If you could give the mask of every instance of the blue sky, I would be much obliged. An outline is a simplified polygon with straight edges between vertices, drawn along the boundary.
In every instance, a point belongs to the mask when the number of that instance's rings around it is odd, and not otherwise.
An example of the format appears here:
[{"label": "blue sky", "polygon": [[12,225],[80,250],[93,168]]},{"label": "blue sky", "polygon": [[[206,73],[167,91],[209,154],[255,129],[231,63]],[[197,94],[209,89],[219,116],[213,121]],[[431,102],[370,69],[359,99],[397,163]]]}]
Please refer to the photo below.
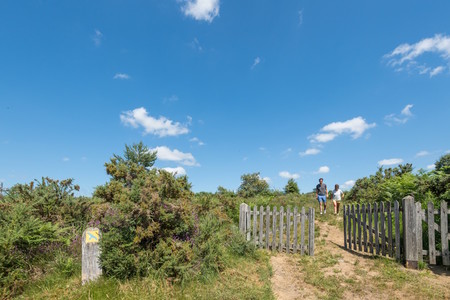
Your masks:
[{"label": "blue sky", "polygon": [[195,191],[215,191],[219,185],[234,190],[238,188],[242,173],[260,172],[273,189],[282,189],[290,177],[295,178],[302,192],[310,192],[321,176],[330,187],[336,183],[349,189],[354,180],[374,173],[380,165],[394,166],[400,162],[413,163],[415,170],[428,168],[442,155],[449,152],[450,74],[450,1],[394,1],[247,1],[223,0],[71,1],[6,1],[0,1],[0,180],[7,187],[45,176],[61,179],[72,178],[81,186],[81,194],[90,195],[95,187],[108,181],[103,164],[115,153],[121,154],[125,144],[142,141],[160,155],[155,167],[186,173]]}]

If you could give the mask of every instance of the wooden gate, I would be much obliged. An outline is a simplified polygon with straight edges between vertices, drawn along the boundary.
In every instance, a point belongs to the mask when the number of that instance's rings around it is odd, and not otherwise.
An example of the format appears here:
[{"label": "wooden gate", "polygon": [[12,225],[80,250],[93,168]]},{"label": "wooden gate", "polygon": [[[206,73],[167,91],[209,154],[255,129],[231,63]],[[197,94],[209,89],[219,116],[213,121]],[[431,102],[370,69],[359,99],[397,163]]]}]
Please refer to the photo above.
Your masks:
[{"label": "wooden gate", "polygon": [[[428,263],[434,266],[437,262],[436,257],[442,257],[442,263],[445,267],[450,265],[450,258],[449,243],[450,237],[448,223],[449,210],[446,201],[442,201],[438,210],[434,209],[433,203],[429,202],[426,209],[422,209],[420,202],[415,202],[412,196],[403,197],[401,208],[398,201],[367,204],[345,205],[343,218],[344,224],[344,248],[367,252],[373,254],[394,257],[399,261],[403,258],[407,267],[418,268],[418,262],[422,262],[424,257],[428,258]],[[435,220],[436,216],[440,219],[437,224]],[[423,249],[424,245],[428,245],[427,249]],[[436,245],[440,245],[440,249],[436,249]]]},{"label": "wooden gate", "polygon": [[[309,208],[307,212],[303,206],[301,211],[296,207],[292,210],[287,206],[286,211],[282,205],[279,209],[274,206],[271,210],[270,206],[265,207],[261,206],[259,208],[256,206],[251,207],[244,203],[240,205],[239,225],[240,231],[245,234],[248,241],[251,241],[260,248],[270,249],[273,251],[278,250],[279,252],[307,254],[314,256],[314,208]],[[304,240],[308,241],[307,245]]]}]

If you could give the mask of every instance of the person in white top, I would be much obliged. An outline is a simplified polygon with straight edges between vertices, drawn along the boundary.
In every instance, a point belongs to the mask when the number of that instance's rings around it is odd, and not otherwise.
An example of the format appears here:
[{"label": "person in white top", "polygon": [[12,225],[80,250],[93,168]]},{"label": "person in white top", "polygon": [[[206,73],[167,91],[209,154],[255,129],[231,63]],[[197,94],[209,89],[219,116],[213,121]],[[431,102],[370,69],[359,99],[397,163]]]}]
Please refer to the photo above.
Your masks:
[{"label": "person in white top", "polygon": [[335,188],[332,192],[332,198],[334,206],[334,213],[337,214],[339,213],[339,207],[341,199],[343,199],[344,195],[344,193],[339,189],[339,185],[337,184],[335,184]]}]

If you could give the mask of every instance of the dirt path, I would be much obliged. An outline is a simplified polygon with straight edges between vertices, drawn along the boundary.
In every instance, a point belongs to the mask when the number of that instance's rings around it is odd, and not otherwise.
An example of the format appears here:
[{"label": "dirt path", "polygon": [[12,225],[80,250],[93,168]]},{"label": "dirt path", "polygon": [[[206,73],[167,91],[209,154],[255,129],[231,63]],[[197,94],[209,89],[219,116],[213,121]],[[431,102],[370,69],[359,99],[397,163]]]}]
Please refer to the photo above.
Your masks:
[{"label": "dirt path", "polygon": [[[327,223],[315,221],[320,231],[320,236],[316,240],[316,254],[314,258],[307,258],[296,255],[277,254],[270,258],[273,272],[272,283],[272,288],[276,298],[280,300],[325,298],[364,299],[382,298],[389,299],[403,299],[407,298],[418,299],[426,298],[445,299],[450,299],[450,277],[446,271],[443,275],[437,275],[429,271],[408,270],[395,264],[384,265],[390,261],[375,259],[370,255],[359,252],[348,251],[343,248],[343,233],[338,228]],[[329,296],[333,293],[337,296]]]}]

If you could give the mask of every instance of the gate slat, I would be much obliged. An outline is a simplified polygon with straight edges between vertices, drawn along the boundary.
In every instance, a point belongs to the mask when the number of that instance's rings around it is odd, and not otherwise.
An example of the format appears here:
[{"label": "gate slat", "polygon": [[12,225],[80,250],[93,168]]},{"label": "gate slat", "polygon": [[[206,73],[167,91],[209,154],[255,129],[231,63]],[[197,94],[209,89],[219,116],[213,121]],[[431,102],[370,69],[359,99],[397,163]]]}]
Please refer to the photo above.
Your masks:
[{"label": "gate slat", "polygon": [[293,252],[294,254],[297,253],[297,238],[298,214],[298,209],[296,205],[294,208],[294,225],[293,223],[294,229],[293,246]]},{"label": "gate slat", "polygon": [[376,252],[377,256],[378,255],[380,254],[379,241],[379,235],[378,218],[378,207],[377,203],[374,203],[374,225],[375,233],[374,240]]},{"label": "gate slat", "polygon": [[363,238],[364,252],[368,252],[367,243],[367,231],[366,222],[367,212],[365,204],[362,204],[362,212],[363,222],[362,226],[363,230]]},{"label": "gate slat", "polygon": [[273,207],[272,222],[272,251],[275,251],[277,246],[276,239],[277,241],[277,227],[276,229],[277,221],[277,207],[275,206]]},{"label": "gate slat", "polygon": [[355,207],[356,206],[352,205],[352,214],[353,230],[353,249],[356,250],[357,250],[357,246],[356,233],[356,216]]},{"label": "gate slat", "polygon": [[279,213],[280,221],[279,244],[279,251],[282,252],[283,250],[283,231],[284,225],[283,227],[284,212],[284,208],[282,205],[280,208],[280,215]]},{"label": "gate slat", "polygon": [[389,257],[393,257],[393,248],[392,241],[393,243],[392,234],[392,221],[391,206],[391,202],[387,202],[387,207],[386,205],[387,212],[388,230],[388,251]]},{"label": "gate slat", "polygon": [[304,255],[305,245],[305,222],[306,216],[305,209],[306,208],[302,207],[301,216],[301,246],[300,244],[301,250],[301,255]]},{"label": "gate slat", "polygon": [[346,225],[347,219],[347,205],[344,205],[343,208],[343,221],[344,227],[343,225],[344,233],[344,248],[347,249],[347,223]]},{"label": "gate slat", "polygon": [[290,219],[291,215],[290,206],[287,207],[286,220],[286,253],[290,253]]},{"label": "gate slat", "polygon": [[256,245],[257,239],[257,209],[256,204],[253,208],[253,240],[255,245]]},{"label": "gate slat", "polygon": [[441,207],[440,211],[441,215],[441,233],[442,255],[443,265],[445,266],[449,266],[450,264],[450,254],[448,244],[448,214],[447,203],[444,199],[441,202]]},{"label": "gate slat", "polygon": [[429,202],[427,211],[428,215],[427,224],[428,222],[428,228],[429,248],[428,254],[429,256],[429,264],[431,265],[435,265],[436,263],[436,259],[435,238],[434,217],[434,206],[432,202]]},{"label": "gate slat", "polygon": [[270,207],[269,204],[266,208],[266,239],[265,248],[268,249],[269,249],[269,244],[270,240],[269,235],[270,237]]},{"label": "gate slat", "polygon": [[415,203],[416,209],[416,230],[417,244],[418,260],[419,262],[423,262],[423,246],[422,217],[422,212],[421,205],[420,201]]},{"label": "gate slat", "polygon": [[373,244],[373,240],[372,215],[372,207],[370,203],[368,205],[368,229],[369,247],[369,253],[372,254],[374,253]]},{"label": "gate slat", "polygon": [[352,221],[351,212],[351,208],[350,204],[347,208],[347,213],[348,219],[347,217],[348,227],[348,247],[351,251],[352,247],[352,236],[351,225],[352,227],[351,219]]},{"label": "gate slat", "polygon": [[386,240],[385,223],[384,204],[384,202],[381,202],[380,205],[380,222],[381,240],[381,252],[384,257],[386,254]]},{"label": "gate slat", "polygon": [[250,206],[247,205],[246,208],[246,225],[247,241],[250,241],[251,237],[251,211]]},{"label": "gate slat", "polygon": [[394,207],[395,227],[395,256],[397,261],[400,261],[401,259],[401,251],[400,246],[401,244],[400,239],[400,235],[399,208],[399,203],[396,199],[396,201],[394,201]]},{"label": "gate slat", "polygon": [[260,206],[259,212],[260,210],[259,227],[259,247],[262,248],[263,246],[263,225],[264,213],[263,206]]},{"label": "gate slat", "polygon": [[361,251],[362,251],[362,247],[361,230],[361,217],[360,206],[358,202],[357,207],[357,224],[358,228],[357,232],[358,236],[358,250]]}]

